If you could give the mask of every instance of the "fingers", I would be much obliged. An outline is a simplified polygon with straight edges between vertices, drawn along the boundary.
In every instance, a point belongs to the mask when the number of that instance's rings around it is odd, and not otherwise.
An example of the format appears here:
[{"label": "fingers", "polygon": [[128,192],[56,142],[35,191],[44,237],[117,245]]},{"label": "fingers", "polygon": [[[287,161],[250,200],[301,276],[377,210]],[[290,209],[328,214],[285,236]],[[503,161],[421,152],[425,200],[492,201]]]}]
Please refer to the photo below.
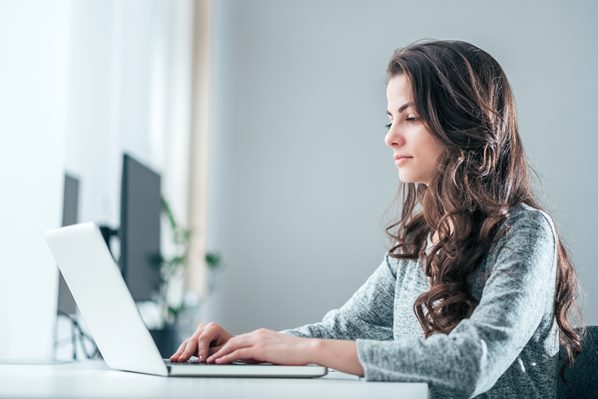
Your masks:
[{"label": "fingers", "polygon": [[183,342],[177,351],[170,358],[171,361],[181,361],[181,360],[185,355],[188,351],[193,351],[194,342],[193,341],[191,337]]},{"label": "fingers", "polygon": [[178,357],[177,361],[181,362],[185,362],[189,360],[190,357],[197,353],[197,339],[193,336],[186,340],[186,345],[184,349],[180,355]]},{"label": "fingers", "polygon": [[214,341],[218,341],[222,333],[222,328],[215,323],[208,323],[203,330],[197,339],[198,349],[197,348],[198,357],[200,362],[206,361],[207,358],[210,354],[210,344]]},{"label": "fingers", "polygon": [[200,324],[192,336],[183,342],[175,354],[171,355],[170,361],[187,362],[191,356],[196,355],[200,362],[206,361],[206,358],[222,347],[222,345],[215,347],[210,347],[210,343],[216,343],[220,341],[225,332],[217,323],[209,323],[206,325]]},{"label": "fingers", "polygon": [[208,348],[208,353],[206,354],[206,358],[212,355],[221,349],[224,345],[220,345],[218,346],[212,346]]},{"label": "fingers", "polygon": [[187,361],[192,355],[196,353],[197,343],[196,341],[198,336],[200,335],[204,327],[204,325],[200,323],[198,327],[192,336],[183,342],[175,353],[170,358],[171,361]]},{"label": "fingers", "polygon": [[228,363],[237,360],[255,359],[252,354],[254,352],[253,348],[249,347],[238,349],[225,355],[218,358],[214,361],[218,364]]},{"label": "fingers", "polygon": [[197,336],[200,335],[204,327],[204,324],[202,323],[200,323],[197,328],[193,335]]},{"label": "fingers", "polygon": [[213,362],[219,358],[241,348],[251,346],[251,336],[247,334],[243,334],[235,337],[230,338],[222,347],[206,359],[207,363]]},{"label": "fingers", "polygon": [[184,350],[186,346],[187,340],[183,341],[177,350],[170,358],[171,361],[177,361],[179,356]]}]

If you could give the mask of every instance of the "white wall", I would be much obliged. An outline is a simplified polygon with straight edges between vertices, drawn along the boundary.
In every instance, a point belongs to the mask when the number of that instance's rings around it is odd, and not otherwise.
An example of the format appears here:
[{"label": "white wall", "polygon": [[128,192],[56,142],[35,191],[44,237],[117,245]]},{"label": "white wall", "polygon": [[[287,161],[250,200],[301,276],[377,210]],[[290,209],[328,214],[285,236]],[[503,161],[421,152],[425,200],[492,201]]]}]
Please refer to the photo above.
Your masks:
[{"label": "white wall", "polygon": [[0,139],[0,180],[2,187],[0,206],[3,211],[0,245],[2,255],[0,265],[0,360],[50,359],[52,354],[58,280],[57,269],[43,237],[44,230],[58,227],[61,222],[64,142],[67,113],[67,78],[70,1],[64,0],[50,2],[39,0],[18,1],[0,1]]},{"label": "white wall", "polygon": [[[72,10],[70,44],[68,121],[65,160],[66,169],[81,179],[80,207],[79,220],[107,224],[115,228],[119,227],[122,157],[125,151],[161,174],[163,194],[168,198],[177,217],[182,221],[186,220],[188,203],[189,143],[191,119],[192,44],[193,0],[87,0],[73,2]],[[162,238],[164,251],[169,251],[169,230],[163,226]],[[58,356],[63,358],[70,356],[71,348],[63,345]],[[58,337],[67,336],[71,330],[59,328]]]},{"label": "white wall", "polygon": [[163,190],[179,219],[186,219],[188,203],[188,144],[191,126],[192,53],[194,0],[160,0],[14,1],[0,0],[0,109],[2,208],[6,211],[1,236],[3,260],[0,264],[3,282],[9,289],[0,288],[0,358],[50,357],[56,308],[57,273],[41,233],[46,229],[60,226],[64,168],[81,179],[79,219],[118,226],[122,153],[127,151],[162,174]]},{"label": "white wall", "polygon": [[187,214],[188,155],[186,151],[190,126],[191,61],[193,2],[189,0],[137,0],[121,1],[89,0],[73,2],[69,91],[69,114],[65,166],[82,179],[80,219],[107,223],[117,228],[119,220],[121,165],[123,152],[129,152],[138,159],[162,173],[164,191],[174,204],[174,208],[183,219]]},{"label": "white wall", "polygon": [[590,1],[571,2],[557,1],[455,2],[326,1],[227,0],[215,2],[214,125],[210,183],[208,247],[221,249],[224,269],[219,288],[204,318],[220,322],[236,333],[262,326],[279,329],[319,320],[327,310],[341,305],[378,266],[386,249],[381,217],[393,198],[398,179],[389,151],[383,144],[385,117],[384,68],[394,49],[423,38],[458,39],[472,42],[497,57],[511,81],[517,102],[521,134],[532,164],[541,176],[546,194],[545,200],[572,251],[587,295],[585,309],[589,323],[598,324],[598,273],[594,266],[593,235],[598,218],[594,205],[598,184],[593,176],[593,152],[598,140],[592,118],[596,107],[598,52],[596,45],[598,4]]}]

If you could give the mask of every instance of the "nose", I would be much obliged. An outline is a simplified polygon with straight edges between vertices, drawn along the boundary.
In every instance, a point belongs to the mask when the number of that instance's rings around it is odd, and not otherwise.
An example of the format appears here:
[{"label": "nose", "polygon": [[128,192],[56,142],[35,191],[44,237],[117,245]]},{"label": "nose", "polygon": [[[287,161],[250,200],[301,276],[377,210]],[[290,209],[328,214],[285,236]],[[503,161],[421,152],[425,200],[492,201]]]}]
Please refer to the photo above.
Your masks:
[{"label": "nose", "polygon": [[404,136],[400,133],[398,127],[394,125],[392,125],[388,131],[384,139],[385,144],[389,147],[392,148],[399,147],[405,144],[405,140]]}]

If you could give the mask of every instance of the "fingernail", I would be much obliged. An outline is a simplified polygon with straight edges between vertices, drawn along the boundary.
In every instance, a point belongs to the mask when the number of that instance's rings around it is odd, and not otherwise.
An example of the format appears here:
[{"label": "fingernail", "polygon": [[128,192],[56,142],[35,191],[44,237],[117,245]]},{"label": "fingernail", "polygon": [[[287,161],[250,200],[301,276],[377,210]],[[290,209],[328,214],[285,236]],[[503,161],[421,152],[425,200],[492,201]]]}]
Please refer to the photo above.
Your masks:
[{"label": "fingernail", "polygon": [[199,361],[202,361],[203,360],[203,356],[201,353],[198,358],[199,358]]}]

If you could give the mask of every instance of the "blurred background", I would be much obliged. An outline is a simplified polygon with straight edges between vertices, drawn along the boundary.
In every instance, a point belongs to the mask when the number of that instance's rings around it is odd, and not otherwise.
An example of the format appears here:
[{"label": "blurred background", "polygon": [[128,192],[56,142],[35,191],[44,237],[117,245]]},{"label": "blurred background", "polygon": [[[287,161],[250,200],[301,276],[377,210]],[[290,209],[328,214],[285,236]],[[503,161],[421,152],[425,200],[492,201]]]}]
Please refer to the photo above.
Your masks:
[{"label": "blurred background", "polygon": [[595,201],[598,191],[593,152],[598,140],[593,119],[598,88],[597,3],[591,1],[415,2],[398,1],[284,0],[0,0],[0,171],[2,216],[0,278],[0,359],[62,359],[95,355],[93,345],[42,236],[45,230],[76,222],[91,221],[98,223],[156,341],[166,340],[165,351],[201,321],[216,321],[235,334],[261,327],[280,330],[320,320],[329,309],[341,306],[381,262],[388,245],[383,229],[399,212],[392,202],[399,180],[389,149],[384,146],[386,116],[385,65],[395,49],[421,39],[457,39],[471,42],[495,56],[509,77],[516,99],[521,134],[531,165],[538,174],[537,190],[573,255],[583,287],[582,305],[588,324],[598,324],[598,279],[591,232],[598,223]]}]

